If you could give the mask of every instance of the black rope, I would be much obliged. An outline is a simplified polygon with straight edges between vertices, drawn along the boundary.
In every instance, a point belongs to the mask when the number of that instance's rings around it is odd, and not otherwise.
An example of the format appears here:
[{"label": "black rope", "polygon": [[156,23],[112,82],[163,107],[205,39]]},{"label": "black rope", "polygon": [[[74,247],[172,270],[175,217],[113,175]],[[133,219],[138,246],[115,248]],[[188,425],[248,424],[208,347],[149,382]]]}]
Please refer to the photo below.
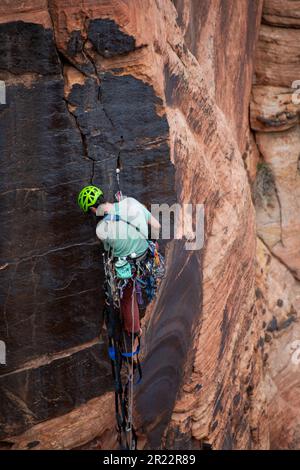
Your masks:
[{"label": "black rope", "polygon": [[[136,433],[132,422],[128,423],[128,400],[129,378],[130,371],[128,369],[128,377],[126,382],[123,386],[122,379],[122,368],[124,361],[121,351],[125,351],[126,347],[122,338],[122,325],[120,311],[113,305],[110,292],[106,292],[109,301],[104,310],[104,317],[108,334],[109,352],[110,357],[115,390],[115,413],[119,444],[122,449],[131,450],[136,447],[137,441]],[[136,367],[138,367],[140,377],[141,379],[141,370],[138,358],[137,359],[138,366],[135,365],[134,370],[131,371],[132,377],[132,381]],[[130,431],[132,434],[132,446],[128,441],[128,424],[130,427]],[[108,283],[106,282],[106,289],[108,289]]]},{"label": "black rope", "polygon": [[120,186],[120,174],[122,169],[121,154],[122,147],[124,142],[123,137],[122,135],[121,138],[120,146],[117,158],[116,171],[116,176],[118,188],[118,191],[121,195],[122,193]]}]

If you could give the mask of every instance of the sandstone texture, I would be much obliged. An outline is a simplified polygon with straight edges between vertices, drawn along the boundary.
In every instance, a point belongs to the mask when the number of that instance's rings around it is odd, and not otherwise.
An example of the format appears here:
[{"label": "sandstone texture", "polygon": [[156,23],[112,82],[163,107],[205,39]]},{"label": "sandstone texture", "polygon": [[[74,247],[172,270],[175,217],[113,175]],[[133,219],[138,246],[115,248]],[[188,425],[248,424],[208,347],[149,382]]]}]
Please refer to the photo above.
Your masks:
[{"label": "sandstone texture", "polygon": [[300,444],[299,425],[299,396],[298,392],[299,386],[300,342],[299,314],[300,302],[300,285],[289,270],[276,258],[263,242],[259,240],[257,246],[257,285],[256,289],[257,303],[257,309],[260,320],[261,335],[260,342],[264,358],[264,388],[268,403],[268,412],[270,423],[270,449],[299,449]]},{"label": "sandstone texture", "polygon": [[300,4],[299,0],[264,0],[264,6],[262,18],[265,23],[272,25],[280,26],[290,28],[288,27],[296,28],[300,28]]},{"label": "sandstone texture", "polygon": [[[121,182],[124,193],[140,199],[144,204],[180,203],[205,204],[205,241],[202,249],[186,250],[184,239],[163,243],[168,267],[156,299],[147,310],[143,322],[143,381],[135,388],[135,420],[141,449],[259,449],[297,447],[299,431],[293,407],[297,407],[297,372],[293,363],[284,370],[278,368],[277,355],[296,337],[299,266],[299,228],[295,217],[298,210],[299,105],[292,103],[292,82],[299,78],[299,31],[291,4],[300,2],[266,1],[254,0],[213,0],[207,3],[194,0],[83,0],[77,4],[70,0],[4,1],[0,9],[0,79],[6,83],[7,103],[0,105],[1,147],[1,209],[3,225],[1,233],[1,301],[3,314],[0,336],[7,344],[7,366],[0,366],[1,419],[0,446],[12,449],[116,448],[113,389],[102,317],[103,306],[101,248],[95,237],[95,221],[79,213],[75,197],[83,184],[99,184],[110,199],[116,191],[115,169],[120,150],[122,165]],[[286,414],[289,428],[288,440],[281,433]],[[250,131],[249,112],[251,94],[251,123],[254,133]],[[257,245],[254,199],[257,211]]]},{"label": "sandstone texture", "polygon": [[276,449],[299,449],[299,412],[298,393],[300,376],[299,371],[298,351],[300,335],[298,323],[300,283],[300,225],[300,174],[299,170],[300,136],[299,118],[300,114],[299,94],[297,88],[299,77],[299,2],[295,1],[265,0],[263,8],[262,19],[263,23],[260,32],[255,63],[255,76],[250,107],[251,124],[260,155],[253,191],[257,216],[258,251],[257,256],[257,304],[259,314],[263,320],[265,334],[262,338],[265,361],[265,389],[268,402],[270,425],[270,447]]}]

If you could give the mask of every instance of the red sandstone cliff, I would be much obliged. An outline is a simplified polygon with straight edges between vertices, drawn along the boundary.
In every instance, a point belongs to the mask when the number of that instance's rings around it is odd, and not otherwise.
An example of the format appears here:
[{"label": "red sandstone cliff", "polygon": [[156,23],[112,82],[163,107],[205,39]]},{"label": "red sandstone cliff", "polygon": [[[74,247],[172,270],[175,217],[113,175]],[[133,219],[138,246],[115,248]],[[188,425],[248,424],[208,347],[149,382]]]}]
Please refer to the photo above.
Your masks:
[{"label": "red sandstone cliff", "polygon": [[257,215],[257,231],[258,235],[257,254],[258,267],[257,282],[258,312],[262,319],[265,332],[262,337],[265,342],[265,389],[268,397],[270,426],[270,444],[272,448],[299,448],[300,439],[299,428],[299,367],[298,354],[300,334],[298,319],[300,300],[299,270],[300,266],[299,251],[300,247],[299,226],[300,197],[299,188],[300,181],[299,164],[300,138],[299,116],[300,105],[294,82],[299,79],[300,1],[265,0],[264,4],[262,20],[255,62],[255,76],[251,104],[251,124],[260,154],[260,163],[254,190]]}]

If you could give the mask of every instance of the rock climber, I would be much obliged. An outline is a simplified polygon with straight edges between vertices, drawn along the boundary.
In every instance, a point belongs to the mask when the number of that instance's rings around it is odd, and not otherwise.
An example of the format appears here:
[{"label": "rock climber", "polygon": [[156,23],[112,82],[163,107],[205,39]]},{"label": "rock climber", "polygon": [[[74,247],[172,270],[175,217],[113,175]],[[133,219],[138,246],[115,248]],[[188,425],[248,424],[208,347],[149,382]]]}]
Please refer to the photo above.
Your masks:
[{"label": "rock climber", "polygon": [[[117,202],[113,203],[105,201],[103,192],[99,187],[89,185],[83,188],[78,195],[78,204],[85,213],[90,212],[101,218],[96,227],[96,235],[103,243],[104,249],[110,253],[114,260],[116,268],[122,270],[128,264],[127,259],[141,261],[146,258],[149,246],[148,237],[149,226],[151,229],[151,238],[158,238],[160,223],[151,214],[144,205],[137,200],[131,197],[124,197],[119,193]],[[122,298],[120,302],[120,308],[124,329],[129,335],[133,332],[136,334],[141,334],[139,314],[139,310],[136,296],[133,292],[133,284],[130,279],[123,292]]]}]

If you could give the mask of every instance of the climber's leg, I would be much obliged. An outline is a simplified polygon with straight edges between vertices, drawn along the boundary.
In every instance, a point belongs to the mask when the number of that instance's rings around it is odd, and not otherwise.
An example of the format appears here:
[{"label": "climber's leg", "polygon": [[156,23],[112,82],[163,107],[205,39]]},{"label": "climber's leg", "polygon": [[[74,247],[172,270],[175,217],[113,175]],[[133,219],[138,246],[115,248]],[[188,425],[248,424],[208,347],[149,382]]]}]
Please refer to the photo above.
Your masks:
[{"label": "climber's leg", "polygon": [[140,327],[139,310],[135,291],[133,294],[133,284],[131,280],[130,280],[125,288],[123,292],[123,296],[121,300],[120,308],[123,322],[123,327],[127,334],[133,334],[132,333],[138,334],[140,331]]}]

